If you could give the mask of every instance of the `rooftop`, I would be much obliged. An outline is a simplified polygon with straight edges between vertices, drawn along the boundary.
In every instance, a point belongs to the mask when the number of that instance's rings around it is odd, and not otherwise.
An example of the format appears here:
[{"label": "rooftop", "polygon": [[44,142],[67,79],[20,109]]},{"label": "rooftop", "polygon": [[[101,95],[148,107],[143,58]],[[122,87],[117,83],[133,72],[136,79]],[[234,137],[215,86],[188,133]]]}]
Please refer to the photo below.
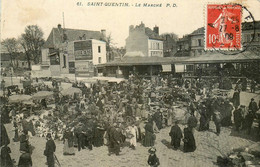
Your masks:
[{"label": "rooftop", "polygon": [[67,42],[84,39],[89,39],[104,40],[105,38],[103,35],[100,31],[82,30],[78,29],[60,28],[53,28],[44,45],[44,48],[56,48],[58,44],[59,45],[61,44],[65,41],[69,41]]},{"label": "rooftop", "polygon": [[260,54],[254,54],[249,51],[245,51],[247,52],[240,53],[236,55],[227,55],[217,52],[208,52],[204,54],[198,56],[192,57],[151,57],[131,56],[124,56],[122,59],[113,61],[99,66],[123,66],[142,65],[153,65],[174,64],[189,64],[198,63],[196,64],[205,63],[217,63],[238,62],[248,62],[257,60],[258,62],[260,59]]}]

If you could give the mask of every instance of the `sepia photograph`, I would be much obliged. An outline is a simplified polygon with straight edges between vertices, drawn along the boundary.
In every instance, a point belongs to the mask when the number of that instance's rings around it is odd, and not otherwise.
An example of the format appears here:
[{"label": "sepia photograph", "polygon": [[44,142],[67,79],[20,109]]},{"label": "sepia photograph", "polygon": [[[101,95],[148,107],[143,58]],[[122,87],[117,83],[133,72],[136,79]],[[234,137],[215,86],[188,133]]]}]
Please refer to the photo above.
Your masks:
[{"label": "sepia photograph", "polygon": [[1,156],[0,167],[260,167],[260,0],[52,0],[0,0],[0,60],[1,64],[0,87],[0,95],[1,131],[0,136]]}]

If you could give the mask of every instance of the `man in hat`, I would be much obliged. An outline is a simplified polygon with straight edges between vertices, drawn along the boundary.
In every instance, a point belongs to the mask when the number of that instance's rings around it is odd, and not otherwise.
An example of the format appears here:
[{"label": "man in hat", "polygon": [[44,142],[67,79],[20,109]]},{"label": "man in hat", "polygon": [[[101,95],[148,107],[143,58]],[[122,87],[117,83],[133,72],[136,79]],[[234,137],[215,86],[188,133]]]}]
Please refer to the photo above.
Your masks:
[{"label": "man in hat", "polygon": [[155,121],[156,125],[157,126],[159,130],[163,128],[162,119],[163,121],[162,110],[160,110],[159,106],[157,106],[157,110],[153,116],[153,120]]},{"label": "man in hat", "polygon": [[83,123],[80,122],[76,127],[74,132],[77,139],[78,152],[79,151],[82,149],[85,149],[85,137]]},{"label": "man in hat", "polygon": [[3,145],[5,146],[1,147],[1,157],[0,166],[3,167],[14,167],[14,165],[10,155],[11,151],[10,147],[7,146],[7,145]]},{"label": "man in hat", "polygon": [[250,87],[251,93],[255,93],[256,81],[253,79],[252,78],[250,85]]},{"label": "man in hat", "polygon": [[229,99],[226,99],[224,102],[224,104],[221,104],[222,108],[221,113],[222,117],[223,117],[221,121],[221,125],[224,127],[231,126],[232,124],[231,118],[232,116],[232,112],[234,108],[232,104],[232,103],[229,102]]},{"label": "man in hat", "polygon": [[120,133],[116,128],[118,128],[117,122],[116,124],[115,122],[111,128],[110,128],[108,132],[109,144],[109,155],[111,155],[111,153],[116,153],[114,154],[119,155],[120,149],[121,134]]},{"label": "man in hat", "polygon": [[148,158],[148,161],[147,161],[150,167],[158,167],[160,164],[159,159],[156,155],[156,153],[155,155],[156,149],[153,147],[148,150],[148,151],[150,154]]},{"label": "man in hat", "polygon": [[221,126],[221,113],[217,110],[215,110],[213,116],[213,120],[216,127],[216,133],[219,137]]},{"label": "man in hat", "polygon": [[239,130],[242,124],[243,119],[242,112],[241,108],[235,107],[235,110],[233,114],[234,116],[234,122],[236,131],[240,131]]},{"label": "man in hat", "polygon": [[28,134],[28,130],[25,130],[24,128],[23,132],[20,137],[20,151],[23,151],[29,153],[30,151],[29,138]]},{"label": "man in hat", "polygon": [[247,124],[245,119],[247,114],[248,114],[248,111],[245,105],[241,105],[240,107],[241,109],[242,119],[243,117],[242,122],[242,127],[243,131],[245,129],[247,129]]},{"label": "man in hat", "polygon": [[93,140],[93,144],[95,147],[99,147],[104,145],[104,137],[105,129],[102,124],[103,123],[99,122],[98,123],[94,125]]},{"label": "man in hat", "polygon": [[251,102],[249,104],[249,108],[248,109],[250,110],[255,114],[258,109],[257,104],[254,100],[254,98],[251,98]]},{"label": "man in hat", "polygon": [[42,107],[45,109],[47,108],[47,104],[46,99],[42,99],[41,102]]},{"label": "man in hat", "polygon": [[173,125],[169,134],[171,137],[171,145],[174,146],[174,149],[178,149],[180,146],[181,138],[183,137],[182,132],[182,131],[178,125],[178,120],[173,121],[174,125]]},{"label": "man in hat", "polygon": [[246,127],[248,135],[250,135],[253,122],[255,117],[255,113],[251,110],[249,110],[249,111],[245,118]]},{"label": "man in hat", "polygon": [[208,114],[206,106],[203,104],[202,104],[200,108],[201,110],[200,116],[201,114],[200,120],[199,131],[204,131],[209,130],[209,120],[210,122],[209,114]]},{"label": "man in hat", "polygon": [[240,104],[240,91],[236,90],[233,95],[232,101],[234,106],[234,107],[238,107]]},{"label": "man in hat", "polygon": [[46,145],[44,152],[44,154],[47,158],[47,163],[48,167],[54,167],[54,153],[56,150],[56,146],[54,140],[52,138],[50,133],[48,133],[46,137],[47,140]]}]

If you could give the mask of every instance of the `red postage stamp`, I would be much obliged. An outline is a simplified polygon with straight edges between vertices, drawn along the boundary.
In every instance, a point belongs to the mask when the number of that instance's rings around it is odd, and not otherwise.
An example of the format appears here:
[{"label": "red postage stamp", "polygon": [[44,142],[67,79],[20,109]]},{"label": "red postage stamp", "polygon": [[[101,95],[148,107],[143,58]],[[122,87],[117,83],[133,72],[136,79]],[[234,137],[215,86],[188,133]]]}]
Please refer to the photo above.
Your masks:
[{"label": "red postage stamp", "polygon": [[242,49],[241,40],[241,22],[242,8],[240,5],[224,4],[209,4],[207,5],[206,14],[205,37],[205,49],[208,50],[214,50],[212,49],[221,50],[240,50]]}]

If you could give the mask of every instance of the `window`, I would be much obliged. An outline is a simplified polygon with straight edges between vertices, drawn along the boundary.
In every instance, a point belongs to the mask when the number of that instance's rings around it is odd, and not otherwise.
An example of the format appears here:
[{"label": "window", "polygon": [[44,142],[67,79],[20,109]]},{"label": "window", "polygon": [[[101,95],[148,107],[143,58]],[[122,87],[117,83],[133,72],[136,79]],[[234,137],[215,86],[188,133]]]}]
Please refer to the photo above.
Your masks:
[{"label": "window", "polygon": [[98,58],[98,63],[101,63],[101,57]]},{"label": "window", "polygon": [[98,53],[101,53],[101,46],[98,46]]},{"label": "window", "polygon": [[63,55],[63,68],[66,68],[66,57],[67,56]]},{"label": "window", "polygon": [[196,40],[192,40],[192,46],[196,46]]},{"label": "window", "polygon": [[192,72],[194,69],[194,65],[186,65],[186,72]]},{"label": "window", "polygon": [[257,40],[256,38],[256,41],[260,41],[260,34],[259,32],[256,36]]},{"label": "window", "polygon": [[202,46],[201,39],[198,39],[198,46]]},{"label": "window", "polygon": [[53,65],[60,65],[59,55],[54,55],[50,56],[50,64]]}]

